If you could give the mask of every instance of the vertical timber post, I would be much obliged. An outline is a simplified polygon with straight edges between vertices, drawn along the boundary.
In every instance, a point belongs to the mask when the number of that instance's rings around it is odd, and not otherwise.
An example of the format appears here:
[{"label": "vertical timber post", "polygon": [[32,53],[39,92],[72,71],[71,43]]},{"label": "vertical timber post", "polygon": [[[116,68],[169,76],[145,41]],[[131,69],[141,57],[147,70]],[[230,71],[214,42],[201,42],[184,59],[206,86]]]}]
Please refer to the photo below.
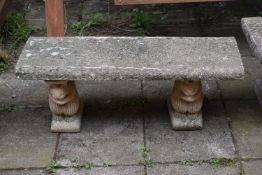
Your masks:
[{"label": "vertical timber post", "polygon": [[64,36],[64,4],[63,0],[45,0],[46,21],[47,31],[47,35],[50,36]]},{"label": "vertical timber post", "polygon": [[[46,82],[48,86],[49,94],[49,105],[53,116],[52,120],[51,129],[52,132],[80,132],[81,127],[82,105],[81,101],[76,89],[75,83],[74,81],[60,80],[47,80]],[[46,23],[47,29],[47,33],[48,37],[63,37],[65,32],[64,27],[64,0],[45,0]]]}]

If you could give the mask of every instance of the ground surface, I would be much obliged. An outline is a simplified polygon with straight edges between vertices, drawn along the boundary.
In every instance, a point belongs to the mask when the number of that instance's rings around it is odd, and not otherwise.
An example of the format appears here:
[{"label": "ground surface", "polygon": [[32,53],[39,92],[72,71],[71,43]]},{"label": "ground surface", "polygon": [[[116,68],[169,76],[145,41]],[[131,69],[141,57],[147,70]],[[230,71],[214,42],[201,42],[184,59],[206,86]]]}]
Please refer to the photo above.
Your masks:
[{"label": "ground surface", "polygon": [[[172,130],[169,119],[166,102],[168,92],[172,85],[170,81],[133,81],[77,82],[79,93],[86,101],[81,133],[73,134],[58,134],[50,132],[51,113],[48,108],[46,85],[42,82],[17,80],[11,68],[0,76],[0,102],[7,107],[1,108],[0,115],[0,175],[15,175],[19,174],[32,175],[39,174],[43,175],[48,173],[46,169],[52,160],[57,161],[56,174],[61,175],[87,174],[94,175],[101,175],[105,174],[112,175],[171,175],[175,174],[184,175],[240,175],[261,175],[262,163],[262,112],[253,90],[254,80],[262,76],[262,67],[257,59],[252,56],[240,27],[239,18],[230,18],[219,23],[204,25],[195,19],[197,15],[190,10],[197,11],[196,6],[177,6],[172,7],[176,9],[183,9],[170,14],[178,15],[168,27],[154,24],[154,28],[161,28],[150,34],[160,35],[183,36],[235,36],[238,41],[246,73],[245,79],[237,81],[211,81],[203,83],[205,95],[204,114],[204,129],[200,131],[178,132]],[[82,19],[88,16],[87,12],[97,9],[104,10],[104,5],[109,19],[118,17],[117,13],[124,8],[113,7],[108,1],[79,1],[83,5],[67,0],[67,12],[68,20],[79,20],[79,12]],[[43,23],[43,4],[41,0],[26,3],[28,23],[35,29],[40,28]],[[12,10],[18,10],[22,1],[16,1]],[[106,32],[98,28],[94,28],[91,32],[98,30],[98,34],[110,32],[109,27]],[[41,35],[45,34],[44,30],[38,30],[34,34]],[[121,30],[123,35],[127,34]]]}]

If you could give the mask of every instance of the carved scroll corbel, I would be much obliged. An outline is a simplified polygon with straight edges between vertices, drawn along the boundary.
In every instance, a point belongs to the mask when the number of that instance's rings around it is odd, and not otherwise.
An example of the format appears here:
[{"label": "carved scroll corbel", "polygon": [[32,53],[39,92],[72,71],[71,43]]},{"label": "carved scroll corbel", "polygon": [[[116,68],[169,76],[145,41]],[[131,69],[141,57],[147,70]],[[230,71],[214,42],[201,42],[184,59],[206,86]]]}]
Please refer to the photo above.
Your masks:
[{"label": "carved scroll corbel", "polygon": [[76,89],[74,81],[45,81],[48,85],[49,95],[49,102],[50,110],[51,110],[53,114],[66,117],[75,115],[78,112],[80,104],[80,99]]},{"label": "carved scroll corbel", "polygon": [[176,81],[175,82],[175,86],[174,86],[171,98],[171,102],[172,106],[176,112],[182,113],[185,114],[195,114],[200,112],[203,104],[203,99],[202,86],[201,81],[188,80],[182,81],[183,80],[178,80]]},{"label": "carved scroll corbel", "polygon": [[50,109],[53,115],[53,117],[51,125],[51,131],[54,132],[80,132],[81,126],[81,121],[83,109],[83,104],[78,94],[76,89],[75,82],[73,81],[66,81],[60,80],[62,81],[45,81],[48,85],[49,95],[49,103]]}]

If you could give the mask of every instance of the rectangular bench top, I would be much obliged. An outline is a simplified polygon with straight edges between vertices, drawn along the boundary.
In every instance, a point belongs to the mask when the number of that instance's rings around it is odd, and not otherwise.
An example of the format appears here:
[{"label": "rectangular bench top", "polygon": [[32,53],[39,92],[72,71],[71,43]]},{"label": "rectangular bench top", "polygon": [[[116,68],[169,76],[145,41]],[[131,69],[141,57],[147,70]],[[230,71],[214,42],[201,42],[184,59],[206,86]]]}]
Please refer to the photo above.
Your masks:
[{"label": "rectangular bench top", "polygon": [[262,59],[262,17],[251,17],[249,18],[243,18],[242,21],[242,27],[248,41],[254,55],[260,59]]},{"label": "rectangular bench top", "polygon": [[180,79],[203,79],[207,80],[220,79],[238,79],[243,78],[244,70],[236,41],[233,37],[187,37],[183,38],[179,37],[32,37],[28,39],[16,66],[16,73],[19,78],[26,79],[53,80],[143,80]]}]

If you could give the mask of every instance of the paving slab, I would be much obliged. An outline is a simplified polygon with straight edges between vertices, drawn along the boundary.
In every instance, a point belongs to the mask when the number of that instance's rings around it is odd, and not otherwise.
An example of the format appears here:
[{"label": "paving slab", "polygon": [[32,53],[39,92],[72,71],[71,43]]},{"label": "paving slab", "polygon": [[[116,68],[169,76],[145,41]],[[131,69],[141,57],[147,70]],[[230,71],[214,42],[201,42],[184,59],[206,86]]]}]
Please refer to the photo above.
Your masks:
[{"label": "paving slab", "polygon": [[143,90],[143,96],[149,100],[149,101],[156,100],[162,100],[166,101],[169,93],[171,89],[173,86],[173,81],[167,80],[157,80],[155,81],[144,81],[142,82]]},{"label": "paving slab", "polygon": [[87,170],[83,169],[79,170],[70,168],[71,169],[58,169],[56,175],[143,175],[145,174],[143,166],[124,166],[120,167],[97,167],[90,169],[92,170]]},{"label": "paving slab", "polygon": [[207,164],[204,163],[204,164],[197,165],[199,164],[193,164],[192,166],[188,165],[189,166],[183,165],[172,164],[164,165],[155,165],[151,168],[148,168],[147,175],[176,175],[174,174],[181,175],[238,175],[240,174],[239,169],[239,168],[224,167],[214,168],[211,165]]},{"label": "paving slab", "polygon": [[146,142],[146,146],[151,150],[150,154],[150,158],[154,161],[159,162],[168,162],[188,160],[206,160],[214,158],[233,158],[235,155],[235,148],[233,144],[229,128],[226,119],[225,114],[222,103],[219,101],[209,101],[204,104],[203,116],[204,118],[204,129],[197,131],[175,131],[171,129],[170,119],[168,114],[167,109],[161,111],[157,111],[155,106],[147,106],[145,114],[146,119],[145,126]]},{"label": "paving slab", "polygon": [[48,106],[48,93],[46,84],[42,81],[28,80],[18,80],[15,75],[16,74],[10,73],[4,73],[6,74],[1,74],[0,79],[0,95],[1,93],[0,100],[2,104],[4,104],[8,105],[9,104],[23,106]]},{"label": "paving slab", "polygon": [[252,77],[251,78],[255,80],[256,79],[261,79],[262,77],[262,65],[258,59],[256,57],[254,60],[254,57],[248,57],[244,62],[245,69],[247,74],[248,74]]},{"label": "paving slab", "polygon": [[0,169],[20,168],[43,167],[47,167],[53,158],[56,146],[57,134],[52,133],[50,132],[51,116],[49,109],[45,108],[40,108],[36,109],[17,109],[11,112],[0,112]]},{"label": "paving slab", "polygon": [[231,119],[232,125],[233,134],[235,138],[237,146],[238,147],[240,156],[244,158],[262,158],[262,114],[261,109],[257,101],[255,100],[247,100],[243,101],[227,101],[226,104],[226,108],[228,116]]},{"label": "paving slab", "polygon": [[256,96],[254,90],[254,86],[255,82],[253,78],[250,74],[246,74],[244,80],[240,80],[224,81],[218,81],[219,86],[221,90],[222,98],[225,99],[240,99],[245,100],[245,99],[249,100],[252,99],[256,99]]},{"label": "paving slab", "polygon": [[0,175],[48,175],[48,173],[44,170],[28,170],[24,169],[26,170],[0,170]]},{"label": "paving slab", "polygon": [[[32,106],[41,106],[48,107],[48,92],[46,83],[44,81],[34,80],[18,80],[14,73],[5,73],[0,75],[0,99],[1,103],[7,105]],[[90,101],[92,104],[94,101],[99,102],[107,103],[115,99],[124,99],[137,98],[141,96],[141,81],[76,81],[77,89],[80,95],[85,101]]]},{"label": "paving slab", "polygon": [[245,175],[261,175],[262,165],[262,160],[252,160],[248,161],[244,161],[242,162],[245,173]]},{"label": "paving slab", "polygon": [[73,166],[74,160],[81,164],[88,162],[92,162],[96,165],[102,165],[106,162],[112,165],[119,164],[123,165],[132,164],[137,164],[142,158],[143,137],[142,110],[140,107],[134,108],[124,108],[124,106],[118,106],[113,111],[104,109],[99,109],[96,111],[89,111],[87,106],[87,110],[84,114],[82,120],[82,128],[81,133],[73,134],[61,134],[57,154],[58,164],[62,166]]},{"label": "paving slab", "polygon": [[60,80],[160,80],[183,79],[202,79],[206,80],[225,79],[242,79],[244,75],[244,70],[242,62],[235,38],[231,37],[187,37],[183,38],[175,37],[30,37],[27,42],[20,56],[16,66],[16,73],[19,78],[25,79]]},{"label": "paving slab", "polygon": [[202,84],[203,91],[204,97],[205,98],[208,100],[217,100],[221,98],[221,92],[216,81],[203,81]]},{"label": "paving slab", "polygon": [[77,85],[77,88],[80,95],[82,97],[86,100],[94,101],[106,102],[110,102],[110,100],[119,99],[130,99],[137,98],[141,96],[141,81],[116,81],[112,80],[114,81],[76,81]]}]

